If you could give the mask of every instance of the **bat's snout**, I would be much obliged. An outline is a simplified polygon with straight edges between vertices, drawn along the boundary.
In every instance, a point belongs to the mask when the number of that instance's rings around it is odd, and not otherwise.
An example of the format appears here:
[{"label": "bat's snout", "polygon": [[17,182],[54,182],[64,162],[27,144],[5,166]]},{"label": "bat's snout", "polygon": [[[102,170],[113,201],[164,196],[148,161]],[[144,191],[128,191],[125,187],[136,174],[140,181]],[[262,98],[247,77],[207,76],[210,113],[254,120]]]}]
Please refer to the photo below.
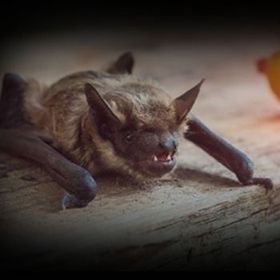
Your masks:
[{"label": "bat's snout", "polygon": [[166,136],[160,141],[159,146],[163,151],[164,152],[172,154],[175,154],[177,149],[177,142],[176,137],[171,134],[169,134]]},{"label": "bat's snout", "polygon": [[175,136],[170,133],[164,135],[162,135],[158,144],[158,148],[154,150],[151,156],[148,160],[143,161],[140,163],[142,168],[145,172],[146,173],[154,177],[159,177],[169,172],[174,168],[176,164],[176,160],[175,156],[177,149],[177,141],[175,137]]}]

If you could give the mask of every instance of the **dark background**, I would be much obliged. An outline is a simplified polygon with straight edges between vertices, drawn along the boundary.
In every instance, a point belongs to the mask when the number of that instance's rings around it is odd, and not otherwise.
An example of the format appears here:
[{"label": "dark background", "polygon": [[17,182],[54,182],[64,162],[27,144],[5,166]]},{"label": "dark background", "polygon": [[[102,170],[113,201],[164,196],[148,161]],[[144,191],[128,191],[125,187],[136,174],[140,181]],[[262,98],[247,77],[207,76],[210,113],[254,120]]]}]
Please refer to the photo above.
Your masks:
[{"label": "dark background", "polygon": [[2,46],[5,41],[20,37],[46,33],[76,30],[80,28],[89,29],[98,27],[108,29],[119,27],[128,27],[131,29],[140,29],[148,31],[151,27],[156,28],[190,28],[204,28],[215,27],[219,29],[224,29],[229,26],[239,28],[245,25],[253,25],[280,26],[279,10],[275,1],[201,1],[168,1],[164,2],[146,1],[132,1],[127,3],[118,1],[99,1],[51,2],[49,1],[30,3],[23,1],[23,3],[15,3],[11,1],[6,4],[1,3],[1,30]]}]

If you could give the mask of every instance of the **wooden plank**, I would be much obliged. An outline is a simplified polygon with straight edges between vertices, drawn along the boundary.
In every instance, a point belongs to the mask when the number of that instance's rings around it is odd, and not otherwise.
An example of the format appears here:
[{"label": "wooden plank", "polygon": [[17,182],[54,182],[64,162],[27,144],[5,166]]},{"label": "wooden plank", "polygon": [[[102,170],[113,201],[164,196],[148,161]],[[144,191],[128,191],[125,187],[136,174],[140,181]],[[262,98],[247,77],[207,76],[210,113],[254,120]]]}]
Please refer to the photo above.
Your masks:
[{"label": "wooden plank", "polygon": [[[280,162],[279,144],[280,134],[279,106],[270,93],[265,80],[254,69],[254,60],[279,46],[279,39],[270,34],[259,34],[255,38],[248,34],[232,34],[222,44],[219,36],[205,39],[201,36],[193,36],[193,41],[180,39],[171,34],[159,35],[155,38],[142,35],[141,40],[132,36],[116,42],[113,36],[96,32],[94,39],[70,37],[63,42],[56,38],[47,38],[43,45],[35,45],[36,41],[24,42],[20,56],[13,55],[15,50],[7,50],[7,57],[13,57],[2,67],[7,71],[16,71],[49,82],[69,72],[101,65],[123,51],[135,46],[138,61],[136,73],[157,78],[175,96],[205,76],[207,80],[194,111],[217,132],[248,153],[256,164],[256,175],[272,177],[276,188],[267,194],[260,186],[241,187],[232,174],[191,144],[182,142],[178,168],[174,173],[162,179],[136,184],[127,178],[117,177],[98,178],[99,193],[96,199],[86,208],[60,211],[60,203],[63,192],[40,168],[4,153],[0,153],[0,211],[2,248],[6,253],[1,256],[1,263],[7,267],[42,268],[56,269],[69,268],[118,269],[194,269],[202,268],[249,269],[253,268],[264,269],[277,267],[280,247],[280,196],[278,167]],[[74,42],[62,50],[59,45],[65,46],[65,42]],[[58,44],[50,44],[56,39]],[[60,64],[55,60],[60,56]],[[101,49],[105,44],[108,49]],[[46,65],[43,70],[40,65]]]}]

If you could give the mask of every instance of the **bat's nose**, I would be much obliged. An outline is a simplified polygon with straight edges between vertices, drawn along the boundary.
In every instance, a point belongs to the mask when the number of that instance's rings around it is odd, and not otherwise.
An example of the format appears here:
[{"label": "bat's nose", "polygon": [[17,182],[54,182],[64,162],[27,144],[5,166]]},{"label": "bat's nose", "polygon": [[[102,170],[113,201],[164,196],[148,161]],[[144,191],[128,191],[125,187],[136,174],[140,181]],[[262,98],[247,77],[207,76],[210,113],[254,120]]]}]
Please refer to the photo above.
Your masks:
[{"label": "bat's nose", "polygon": [[171,153],[176,152],[177,147],[177,143],[176,139],[172,134],[168,134],[163,137],[162,138],[159,144],[160,148],[164,150],[164,152],[166,152]]}]

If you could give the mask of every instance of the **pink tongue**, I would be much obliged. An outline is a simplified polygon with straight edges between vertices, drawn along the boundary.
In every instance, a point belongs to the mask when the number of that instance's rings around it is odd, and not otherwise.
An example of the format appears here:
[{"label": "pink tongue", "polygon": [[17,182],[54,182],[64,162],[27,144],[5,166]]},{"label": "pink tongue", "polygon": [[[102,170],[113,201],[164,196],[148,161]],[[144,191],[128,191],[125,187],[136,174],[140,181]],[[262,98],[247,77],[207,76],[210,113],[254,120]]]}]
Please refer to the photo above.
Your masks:
[{"label": "pink tongue", "polygon": [[164,153],[157,155],[158,160],[161,161],[167,161],[167,158],[169,154],[167,153]]}]

